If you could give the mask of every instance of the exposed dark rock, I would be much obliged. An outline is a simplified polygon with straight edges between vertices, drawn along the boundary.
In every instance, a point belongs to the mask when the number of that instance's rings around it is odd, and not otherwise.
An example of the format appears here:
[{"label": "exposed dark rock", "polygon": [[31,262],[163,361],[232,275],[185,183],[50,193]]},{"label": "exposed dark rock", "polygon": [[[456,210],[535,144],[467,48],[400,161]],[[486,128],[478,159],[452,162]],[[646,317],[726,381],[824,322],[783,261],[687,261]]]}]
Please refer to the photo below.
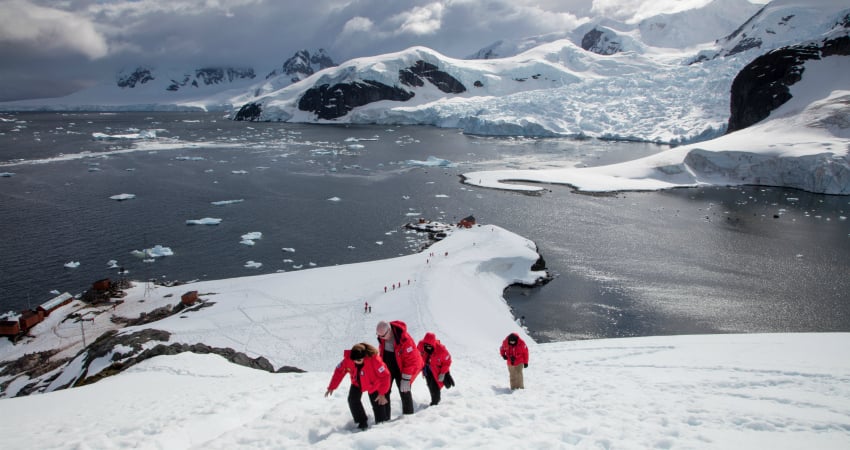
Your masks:
[{"label": "exposed dark rock", "polygon": [[476,80],[473,84],[474,87],[483,87],[483,83],[479,80]]},{"label": "exposed dark rock", "polygon": [[734,80],[731,88],[730,117],[726,133],[745,128],[767,118],[772,111],[792,98],[789,87],[802,79],[806,61],[818,60],[825,56],[840,55],[850,55],[850,37],[845,36],[825,41],[820,44],[801,45],[781,48],[758,57],[740,71]]},{"label": "exposed dark rock", "polygon": [[760,48],[763,42],[760,38],[745,37],[740,40],[732,49],[730,49],[726,55],[729,56],[754,48]]},{"label": "exposed dark rock", "polygon": [[419,60],[414,65],[407,68],[399,70],[399,79],[401,83],[413,87],[419,87],[424,86],[424,81],[427,80],[443,92],[450,94],[458,94],[466,91],[466,87],[458,80],[449,74],[440,70],[436,65]]},{"label": "exposed dark rock", "polygon": [[[140,362],[157,356],[172,355],[187,352],[202,354],[218,354],[233,363],[260,370],[275,373],[275,369],[265,357],[252,358],[242,353],[229,348],[220,348],[201,343],[194,344],[176,343],[166,344],[171,334],[163,330],[145,329],[133,333],[123,334],[113,331],[104,334],[91,345],[84,350],[85,354],[83,366],[88,368],[91,363],[97,359],[108,355],[117,347],[130,347],[130,352],[112,354],[113,365],[92,376],[83,375],[72,385],[77,386],[90,384],[112,375],[119,373]],[[303,370],[292,367],[282,368],[276,373],[291,372],[303,372]],[[144,344],[152,341],[162,341],[163,343],[147,349],[142,349]]]},{"label": "exposed dark rock", "polygon": [[234,120],[239,121],[256,121],[260,119],[262,112],[262,106],[258,103],[251,102],[246,104],[241,107],[234,117]]},{"label": "exposed dark rock", "polygon": [[594,28],[586,33],[582,38],[581,47],[585,50],[602,55],[611,55],[622,51],[622,43],[619,37],[614,33],[609,30]]},{"label": "exposed dark rock", "polygon": [[150,69],[143,67],[139,67],[129,74],[125,76],[119,76],[117,82],[118,87],[125,88],[133,88],[138,84],[142,84],[155,79]]},{"label": "exposed dark rock", "polygon": [[[332,85],[326,84],[308,89],[299,100],[298,108],[303,111],[313,112],[321,119],[329,120],[344,116],[356,107],[383,100],[400,101],[406,101],[413,97],[413,93],[400,88],[369,80],[340,83]],[[238,118],[249,104],[244,106],[237,115]]]},{"label": "exposed dark rock", "polygon": [[171,79],[171,84],[165,89],[169,91],[176,91],[183,87],[188,86],[199,87],[201,84],[206,85],[229,83],[239,80],[249,80],[256,77],[253,68],[215,67],[199,68],[192,73],[184,74],[183,78],[179,80]]},{"label": "exposed dark rock", "polygon": [[325,51],[324,49],[319,49],[317,53],[312,54],[306,50],[297,51],[294,55],[285,61],[280,70],[276,69],[267,75],[265,79],[281,75],[288,75],[293,83],[299,81],[304,77],[310,76],[317,71],[330,67],[336,66],[336,64]]}]

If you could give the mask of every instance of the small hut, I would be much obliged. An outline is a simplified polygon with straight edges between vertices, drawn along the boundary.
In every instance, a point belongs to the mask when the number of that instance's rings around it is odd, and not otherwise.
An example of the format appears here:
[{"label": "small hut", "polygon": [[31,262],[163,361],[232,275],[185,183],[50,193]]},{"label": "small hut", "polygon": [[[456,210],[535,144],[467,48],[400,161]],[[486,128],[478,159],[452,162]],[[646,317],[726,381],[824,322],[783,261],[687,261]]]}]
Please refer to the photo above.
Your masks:
[{"label": "small hut", "polygon": [[65,305],[69,303],[73,300],[73,296],[69,293],[65,292],[42,304],[35,309],[41,312],[45,317],[58,308]]},{"label": "small hut", "polygon": [[459,227],[468,228],[472,228],[476,223],[476,222],[475,218],[471,215],[465,218],[461,219],[461,221],[456,225]]},{"label": "small hut", "polygon": [[17,336],[20,332],[20,325],[19,321],[8,320],[0,321],[0,336]]},{"label": "small hut", "polygon": [[44,313],[40,310],[36,311],[29,310],[22,312],[22,313],[19,319],[20,327],[22,331],[27,331],[39,323],[44,320]]},{"label": "small hut", "polygon": [[199,300],[198,291],[194,290],[195,291],[189,291],[185,293],[181,296],[181,303],[185,306],[191,306]]}]

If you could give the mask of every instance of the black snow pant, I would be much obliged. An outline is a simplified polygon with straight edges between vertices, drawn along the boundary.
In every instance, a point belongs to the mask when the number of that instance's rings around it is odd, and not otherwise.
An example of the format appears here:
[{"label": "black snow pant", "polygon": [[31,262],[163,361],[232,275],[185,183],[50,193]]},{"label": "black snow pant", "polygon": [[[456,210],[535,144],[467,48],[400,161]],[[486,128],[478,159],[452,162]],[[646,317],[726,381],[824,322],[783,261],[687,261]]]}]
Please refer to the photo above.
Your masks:
[{"label": "black snow pant", "polygon": [[[353,419],[357,423],[359,428],[365,429],[368,425],[368,419],[364,408],[361,401],[362,392],[359,387],[352,384],[349,391],[348,402]],[[389,420],[390,416],[389,407],[389,403],[380,406],[377,402],[378,392],[369,394],[369,398],[375,418],[375,423],[380,423]]]},{"label": "black snow pant", "polygon": [[[400,386],[402,379],[402,375],[401,370],[398,365],[394,353],[390,351],[385,351],[383,357],[386,364],[396,385],[400,391]],[[414,414],[414,409],[412,395],[411,391],[399,393],[401,399],[403,414]],[[389,401],[392,389],[390,387],[390,391],[386,394]]]},{"label": "black snow pant", "polygon": [[433,374],[430,370],[426,370],[424,375],[426,380],[427,385],[430,392],[431,397],[431,401],[430,405],[438,405],[441,399],[441,390]]}]

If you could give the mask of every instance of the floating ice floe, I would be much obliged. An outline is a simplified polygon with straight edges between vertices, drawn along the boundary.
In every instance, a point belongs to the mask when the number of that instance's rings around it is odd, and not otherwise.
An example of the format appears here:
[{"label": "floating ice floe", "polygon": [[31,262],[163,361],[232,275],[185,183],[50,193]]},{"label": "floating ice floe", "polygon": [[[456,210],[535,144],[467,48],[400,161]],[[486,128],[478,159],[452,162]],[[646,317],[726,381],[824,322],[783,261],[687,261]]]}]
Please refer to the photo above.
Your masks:
[{"label": "floating ice floe", "polygon": [[407,160],[406,164],[410,165],[414,165],[430,167],[456,167],[456,164],[448,160],[439,158],[433,156],[429,156],[426,160]]},{"label": "floating ice floe", "polygon": [[282,248],[282,251],[287,252],[295,252],[295,249],[293,248]]},{"label": "floating ice floe", "polygon": [[110,199],[118,201],[123,201],[136,198],[136,194],[121,193],[123,194],[112,195],[114,196],[109,197]]},{"label": "floating ice floe", "polygon": [[103,133],[96,132],[91,134],[94,140],[122,140],[129,139],[127,140],[138,139],[156,139],[156,130],[144,130],[132,133],[111,135]]},{"label": "floating ice floe", "polygon": [[186,225],[219,225],[223,219],[219,218],[212,218],[206,217],[208,218],[186,220]]},{"label": "floating ice floe", "polygon": [[76,261],[72,261],[64,264],[64,267],[74,269],[79,267],[80,266],[80,262]]},{"label": "floating ice floe", "polygon": [[253,261],[247,261],[244,266],[246,268],[258,268],[262,267],[262,263]]},{"label": "floating ice floe", "polygon": [[118,260],[109,260],[107,263],[107,268],[112,269],[120,268],[119,267],[117,261]]},{"label": "floating ice floe", "polygon": [[15,175],[15,173],[7,172],[0,172],[0,177],[11,177]]},{"label": "floating ice floe", "polygon": [[348,149],[355,150],[364,149],[365,147],[364,145],[360,144],[350,144],[346,146]]},{"label": "floating ice floe", "polygon": [[382,241],[376,241],[374,242],[378,245],[382,245],[385,243]]},{"label": "floating ice floe", "polygon": [[328,198],[327,200],[333,202],[340,202],[341,200],[341,198],[335,196],[335,197]]},{"label": "floating ice floe", "polygon": [[179,156],[174,158],[175,160],[188,161],[200,161],[205,160],[205,158],[200,156]]},{"label": "floating ice floe", "polygon": [[248,174],[248,172],[244,170],[234,170],[230,172],[233,174],[241,175],[244,174]]},{"label": "floating ice floe", "polygon": [[134,256],[149,259],[145,259],[145,262],[153,262],[153,260],[148,258],[155,258],[169,256],[173,256],[174,254],[172,250],[168,247],[165,247],[161,245],[155,245],[154,247],[142,250],[135,250],[131,252]]},{"label": "floating ice floe", "polygon": [[244,201],[244,199],[234,199],[236,200],[231,200],[217,201],[211,202],[212,205],[217,206],[221,206],[230,204],[239,203]]},{"label": "floating ice floe", "polygon": [[262,238],[262,232],[250,232],[241,236],[242,241],[241,239],[240,244],[252,246],[255,245],[255,241]]},{"label": "floating ice floe", "polygon": [[444,194],[438,194],[434,196],[437,198],[449,198],[449,196]]}]

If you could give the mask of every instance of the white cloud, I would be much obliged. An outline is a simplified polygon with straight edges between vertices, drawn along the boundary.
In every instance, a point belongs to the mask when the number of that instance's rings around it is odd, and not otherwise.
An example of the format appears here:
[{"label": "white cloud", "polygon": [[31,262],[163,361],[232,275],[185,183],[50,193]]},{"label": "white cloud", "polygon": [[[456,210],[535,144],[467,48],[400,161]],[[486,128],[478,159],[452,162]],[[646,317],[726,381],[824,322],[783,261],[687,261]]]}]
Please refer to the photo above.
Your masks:
[{"label": "white cloud", "polygon": [[440,30],[442,22],[442,17],[445,7],[440,3],[432,3],[423,7],[415,7],[409,11],[406,11],[389,19],[389,23],[399,23],[397,33],[401,34],[408,33],[416,35],[426,35],[435,33]]},{"label": "white cloud", "polygon": [[372,30],[375,24],[369,19],[365,17],[357,16],[347,21],[343,27],[341,34],[344,35],[348,35],[353,33],[364,32],[368,32]]},{"label": "white cloud", "polygon": [[90,20],[80,15],[65,11],[36,5],[26,0],[10,0],[0,2],[0,8],[4,11],[0,16],[0,44],[18,47],[23,51],[67,51],[81,54],[92,60],[106,56],[108,52],[107,42]]}]

